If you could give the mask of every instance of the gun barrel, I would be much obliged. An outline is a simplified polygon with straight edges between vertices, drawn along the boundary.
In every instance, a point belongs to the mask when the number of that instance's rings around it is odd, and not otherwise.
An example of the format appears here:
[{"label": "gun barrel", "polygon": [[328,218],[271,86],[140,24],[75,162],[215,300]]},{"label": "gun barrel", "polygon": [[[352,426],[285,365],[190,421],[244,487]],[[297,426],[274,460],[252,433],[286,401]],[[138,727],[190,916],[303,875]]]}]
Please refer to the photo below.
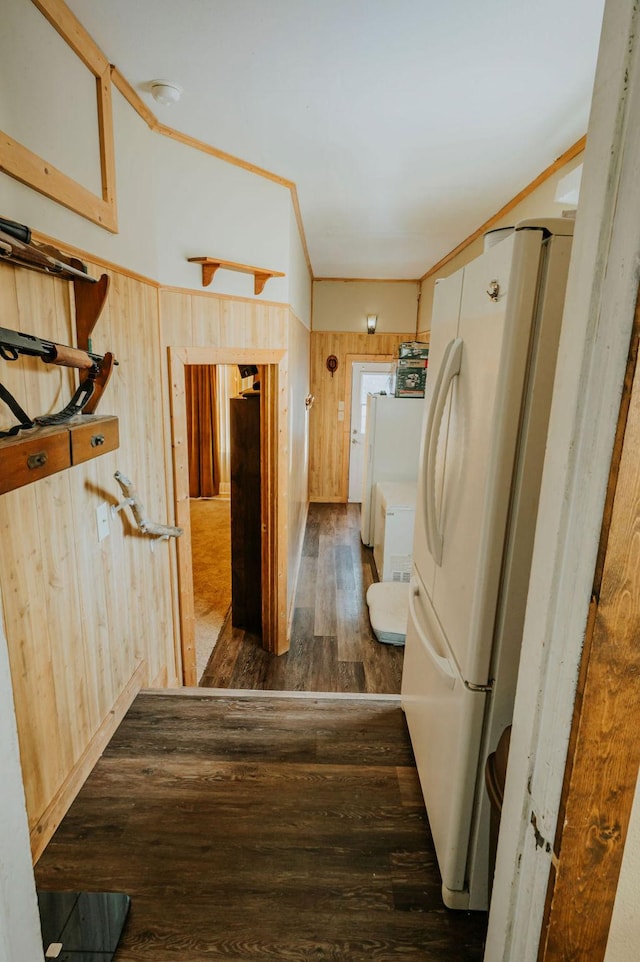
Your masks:
[{"label": "gun barrel", "polygon": [[103,360],[103,356],[39,338],[35,336],[2,328],[0,328],[0,356],[7,360],[15,360],[19,354],[37,357],[46,363],[50,363],[85,370],[98,369]]}]

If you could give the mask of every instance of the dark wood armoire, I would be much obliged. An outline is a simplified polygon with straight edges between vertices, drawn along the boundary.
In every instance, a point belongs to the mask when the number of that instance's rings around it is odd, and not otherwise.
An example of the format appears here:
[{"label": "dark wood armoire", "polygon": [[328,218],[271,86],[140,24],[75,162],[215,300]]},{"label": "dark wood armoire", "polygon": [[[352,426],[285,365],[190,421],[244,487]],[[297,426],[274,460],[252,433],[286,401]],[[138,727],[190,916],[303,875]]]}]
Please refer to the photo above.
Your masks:
[{"label": "dark wood armoire", "polygon": [[258,635],[262,635],[261,548],[261,479],[260,424],[260,393],[255,391],[230,399],[230,442],[231,520],[232,593],[232,625]]}]

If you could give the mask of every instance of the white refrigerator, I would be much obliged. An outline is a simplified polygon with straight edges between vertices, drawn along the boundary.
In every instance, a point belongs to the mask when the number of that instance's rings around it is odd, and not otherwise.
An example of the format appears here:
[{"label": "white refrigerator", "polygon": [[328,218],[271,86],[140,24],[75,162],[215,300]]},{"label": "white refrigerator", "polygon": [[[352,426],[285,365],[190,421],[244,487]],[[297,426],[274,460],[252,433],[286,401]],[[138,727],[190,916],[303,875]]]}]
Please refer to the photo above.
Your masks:
[{"label": "white refrigerator", "polygon": [[570,219],[521,222],[512,234],[453,275],[436,282],[416,509],[408,626],[403,667],[402,698],[441,874],[443,899],[449,908],[486,909],[488,904],[489,803],[484,784],[484,766],[503,729],[511,722],[558,342],[573,230]]},{"label": "white refrigerator", "polygon": [[424,410],[423,398],[397,398],[391,395],[372,394],[367,397],[367,409],[361,514],[361,539],[365,545],[373,546],[376,511],[376,485],[381,481],[417,481],[421,429]]}]

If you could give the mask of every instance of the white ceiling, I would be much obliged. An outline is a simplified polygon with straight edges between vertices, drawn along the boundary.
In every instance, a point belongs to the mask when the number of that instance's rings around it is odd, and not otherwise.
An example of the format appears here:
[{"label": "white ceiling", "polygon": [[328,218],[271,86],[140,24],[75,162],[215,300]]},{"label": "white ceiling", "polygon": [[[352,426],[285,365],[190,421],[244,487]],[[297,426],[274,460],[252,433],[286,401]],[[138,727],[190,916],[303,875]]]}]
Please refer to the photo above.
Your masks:
[{"label": "white ceiling", "polygon": [[[116,64],[162,122],[296,183],[314,276],[416,278],[468,236],[586,132],[604,0],[271,0],[66,0],[111,62]],[[155,78],[171,79],[185,88],[180,104],[162,108],[148,95],[148,83]]]}]

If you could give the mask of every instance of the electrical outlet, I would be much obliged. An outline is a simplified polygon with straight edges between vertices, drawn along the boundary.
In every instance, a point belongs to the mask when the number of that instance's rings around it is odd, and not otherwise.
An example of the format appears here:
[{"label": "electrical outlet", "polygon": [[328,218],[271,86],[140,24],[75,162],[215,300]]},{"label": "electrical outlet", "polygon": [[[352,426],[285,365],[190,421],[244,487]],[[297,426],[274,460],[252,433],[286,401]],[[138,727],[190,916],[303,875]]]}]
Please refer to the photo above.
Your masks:
[{"label": "electrical outlet", "polygon": [[103,541],[110,534],[108,502],[102,502],[96,509],[96,517],[98,537],[99,542]]}]

